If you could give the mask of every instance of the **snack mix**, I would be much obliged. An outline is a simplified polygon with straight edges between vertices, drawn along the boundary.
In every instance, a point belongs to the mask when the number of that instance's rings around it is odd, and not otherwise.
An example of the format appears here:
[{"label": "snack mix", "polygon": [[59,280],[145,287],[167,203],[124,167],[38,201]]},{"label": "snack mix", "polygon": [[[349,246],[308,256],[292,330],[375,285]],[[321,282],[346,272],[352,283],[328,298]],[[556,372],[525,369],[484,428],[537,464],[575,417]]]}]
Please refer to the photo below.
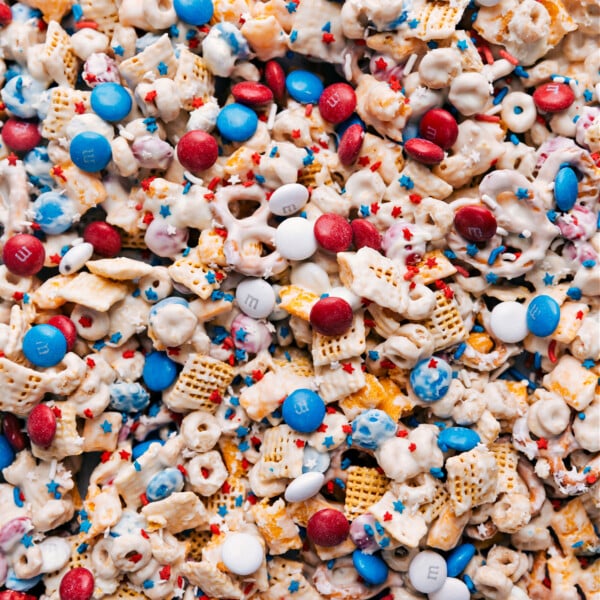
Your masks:
[{"label": "snack mix", "polygon": [[598,600],[600,596],[600,49],[600,4],[593,0],[0,0],[0,418],[0,600],[182,599],[275,600]]}]

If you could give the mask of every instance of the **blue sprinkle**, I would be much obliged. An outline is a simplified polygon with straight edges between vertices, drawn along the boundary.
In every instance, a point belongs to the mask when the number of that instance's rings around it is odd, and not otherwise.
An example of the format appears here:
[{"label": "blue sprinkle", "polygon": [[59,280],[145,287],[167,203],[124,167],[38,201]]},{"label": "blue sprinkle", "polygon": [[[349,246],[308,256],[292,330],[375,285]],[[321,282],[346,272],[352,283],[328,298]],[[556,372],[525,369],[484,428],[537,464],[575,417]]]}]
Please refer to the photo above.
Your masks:
[{"label": "blue sprinkle", "polygon": [[513,133],[509,136],[509,138],[510,142],[514,145],[516,146],[519,145],[520,141],[517,135]]},{"label": "blue sprinkle", "polygon": [[289,328],[285,325],[280,327],[279,333],[282,338],[284,338],[288,337],[289,333]]},{"label": "blue sprinkle", "polygon": [[368,354],[368,358],[371,360],[378,360],[380,356],[378,351],[374,350],[369,350],[367,354]]},{"label": "blue sprinkle", "polygon": [[572,548],[578,548],[582,547],[584,543],[583,540],[579,540],[571,545]]},{"label": "blue sprinkle", "polygon": [[333,568],[335,564],[335,559],[330,559],[326,564],[326,565],[329,570],[333,569]]},{"label": "blue sprinkle", "polygon": [[583,91],[583,96],[586,102],[591,102],[593,99],[593,92],[588,89],[587,89]]},{"label": "blue sprinkle", "polygon": [[161,61],[157,66],[157,69],[160,75],[166,75],[168,71],[168,65]]},{"label": "blue sprinkle", "polygon": [[138,461],[134,461],[133,464],[135,470],[139,472],[143,469],[142,468]]},{"label": "blue sprinkle", "polygon": [[153,581],[148,579],[149,580],[144,580],[143,584],[143,588],[146,589],[150,589],[154,587],[154,583]]},{"label": "blue sprinkle", "polygon": [[75,3],[72,7],[72,11],[73,17],[75,21],[80,21],[83,16],[83,11],[80,5],[76,4]]},{"label": "blue sprinkle", "polygon": [[585,268],[592,268],[596,265],[596,261],[592,259],[590,259],[583,261],[582,264]]},{"label": "blue sprinkle", "polygon": [[79,554],[83,554],[88,548],[89,546],[87,543],[83,542],[77,547],[77,551]]},{"label": "blue sprinkle", "polygon": [[579,412],[578,415],[577,415],[580,420],[585,420],[586,416],[585,413],[581,412]]},{"label": "blue sprinkle", "polygon": [[293,43],[297,40],[298,33],[296,30],[292,30],[290,34],[290,42]]},{"label": "blue sprinkle", "polygon": [[525,71],[523,67],[519,65],[520,66],[516,66],[513,72],[517,76],[525,79],[529,78],[529,74]]},{"label": "blue sprinkle", "polygon": [[344,458],[341,463],[341,469],[344,470],[348,469],[351,465],[352,463],[350,459],[348,458]]},{"label": "blue sprinkle", "polygon": [[501,89],[495,97],[493,101],[493,105],[497,105],[501,103],[507,94],[508,94],[509,90],[508,86],[506,86]]},{"label": "blue sprinkle", "polygon": [[503,245],[502,245],[490,251],[490,255],[487,262],[489,266],[493,265],[496,260],[506,249],[507,248]]},{"label": "blue sprinkle", "polygon": [[265,177],[259,174],[257,174],[255,175],[255,179],[259,184],[263,184],[265,181]]},{"label": "blue sprinkle", "polygon": [[475,593],[477,591],[475,586],[472,580],[468,575],[463,575],[463,580],[465,584],[468,588],[471,593]]},{"label": "blue sprinkle", "polygon": [[186,247],[183,252],[182,255],[185,257],[187,257],[189,254],[191,250],[191,248],[190,247]]},{"label": "blue sprinkle", "polygon": [[488,283],[493,284],[497,283],[497,282],[499,278],[495,273],[491,272],[487,274],[486,274],[485,278]]},{"label": "blue sprinkle", "polygon": [[472,331],[476,333],[482,333],[484,332],[484,328],[480,325],[475,325],[472,327]]},{"label": "blue sprinkle", "polygon": [[455,353],[453,358],[456,360],[460,359],[461,357],[464,353],[468,345],[464,342],[462,342],[458,347]]},{"label": "blue sprinkle", "polygon": [[429,49],[434,49],[438,48],[439,44],[436,41],[432,40],[428,42],[427,45]]},{"label": "blue sprinkle", "polygon": [[332,22],[328,21],[322,26],[321,31],[323,32],[327,32],[328,34],[331,30],[331,23]]},{"label": "blue sprinkle", "polygon": [[546,212],[546,214],[547,218],[553,223],[555,222],[558,216],[557,212],[553,210],[550,210]]},{"label": "blue sprinkle", "polygon": [[19,507],[23,507],[24,503],[21,499],[21,491],[19,487],[14,487],[13,490],[13,500],[16,506]]},{"label": "blue sprinkle", "polygon": [[587,369],[592,369],[595,365],[595,361],[592,359],[587,359],[582,362],[582,366]]},{"label": "blue sprinkle", "polygon": [[114,53],[120,56],[123,56],[124,54],[124,48],[120,45],[115,45],[117,46],[113,46],[112,49]]},{"label": "blue sprinkle", "polygon": [[446,250],[444,250],[444,255],[450,260],[456,259],[457,257],[457,256],[452,250],[448,249]]},{"label": "blue sprinkle", "polygon": [[477,245],[473,243],[469,243],[466,247],[466,251],[468,256],[474,257],[479,251]]},{"label": "blue sprinkle", "polygon": [[369,206],[365,205],[361,205],[359,209],[359,211],[362,217],[366,217],[370,215],[370,210]]},{"label": "blue sprinkle", "polygon": [[406,190],[410,190],[414,188],[414,183],[412,179],[408,176],[406,175],[402,175],[398,181],[399,181],[401,187],[405,188]]},{"label": "blue sprinkle", "polygon": [[115,332],[115,333],[111,335],[109,339],[110,343],[117,344],[122,338],[122,334],[119,332]]},{"label": "blue sprinkle", "polygon": [[370,536],[372,536],[374,535],[374,531],[370,524],[364,524],[363,528],[366,534]]},{"label": "blue sprinkle", "polygon": [[188,194],[192,184],[191,183],[191,182],[186,180],[184,185],[182,194],[184,195]]},{"label": "blue sprinkle", "polygon": [[445,476],[444,471],[440,468],[435,468],[435,467],[430,469],[430,474],[434,477],[440,479],[444,477]]},{"label": "blue sprinkle", "polygon": [[274,158],[276,155],[278,151],[278,147],[276,146],[274,146],[271,150],[269,154],[270,159],[271,158]]},{"label": "blue sprinkle", "polygon": [[534,368],[536,369],[540,369],[541,367],[542,358],[540,353],[539,352],[535,352],[534,355]]},{"label": "blue sprinkle", "polygon": [[238,445],[238,449],[242,452],[244,452],[248,450],[249,448],[249,443],[245,440]]}]

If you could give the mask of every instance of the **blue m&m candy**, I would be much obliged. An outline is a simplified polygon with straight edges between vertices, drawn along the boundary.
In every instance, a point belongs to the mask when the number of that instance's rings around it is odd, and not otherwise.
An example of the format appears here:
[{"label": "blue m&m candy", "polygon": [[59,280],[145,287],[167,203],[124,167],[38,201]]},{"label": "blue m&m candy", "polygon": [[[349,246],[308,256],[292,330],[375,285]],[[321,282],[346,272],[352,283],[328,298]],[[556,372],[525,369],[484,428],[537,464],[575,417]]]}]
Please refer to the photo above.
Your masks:
[{"label": "blue m&m candy", "polygon": [[4,435],[0,435],[0,471],[6,467],[12,464],[15,454],[13,449]]},{"label": "blue m&m candy", "polygon": [[132,101],[131,97],[127,91],[122,85],[112,82],[105,82],[95,86],[91,93],[90,103],[93,110],[99,117],[109,122],[115,122],[120,121],[128,115],[132,107]]},{"label": "blue m&m candy", "polygon": [[255,112],[251,109],[239,103],[233,103],[226,106],[220,111],[216,121],[217,128],[223,137],[228,141],[241,142],[247,140],[254,135],[258,124],[258,118]]},{"label": "blue m&m candy", "polygon": [[67,342],[65,337],[59,329],[50,325],[44,324],[40,324],[32,327],[25,335],[23,339],[23,352],[26,358],[34,365],[40,367],[50,367],[59,363],[64,357],[67,351]]},{"label": "blue m&m candy", "polygon": [[152,502],[164,499],[176,492],[181,491],[184,485],[184,479],[182,474],[177,468],[171,467],[163,470],[152,477],[148,483],[146,489],[146,496],[148,500]]},{"label": "blue m&m candy", "polygon": [[446,559],[447,565],[447,575],[450,577],[457,577],[465,568],[475,554],[476,550],[475,546],[472,544],[466,543],[468,544],[463,544],[455,548]]},{"label": "blue m&m candy", "polygon": [[440,432],[437,442],[440,449],[445,452],[451,449],[463,452],[469,451],[480,443],[480,436],[474,430],[463,427],[448,427]]},{"label": "blue m&m candy", "polygon": [[527,307],[526,316],[527,327],[532,334],[539,337],[545,337],[553,333],[558,326],[560,319],[560,306],[556,300],[548,295],[538,295],[532,299]]},{"label": "blue m&m candy", "polygon": [[70,155],[71,159],[75,165],[84,171],[89,172],[96,172],[105,168],[111,160],[112,152],[109,141],[99,133],[90,131],[77,134],[71,141],[70,148]]},{"label": "blue m&m candy", "polygon": [[173,7],[177,15],[182,21],[195,26],[200,26],[209,22],[213,15],[214,9],[212,0],[173,0]]},{"label": "blue m&m candy", "polygon": [[285,422],[293,429],[300,432],[307,433],[315,431],[322,424],[325,414],[325,403],[319,395],[310,389],[301,388],[296,390],[287,396],[282,407],[282,415]]},{"label": "blue m&m candy", "polygon": [[370,585],[378,585],[382,584],[386,581],[388,574],[388,566],[382,558],[376,554],[367,554],[358,549],[353,552],[352,556],[353,564],[357,572],[366,583]]},{"label": "blue m&m candy", "polygon": [[452,372],[451,368],[446,361],[437,357],[432,357],[420,361],[412,370],[410,376],[410,383],[415,394],[422,400],[429,402],[433,402],[441,399],[448,391],[452,377]]},{"label": "blue m&m candy", "polygon": [[578,196],[578,179],[574,170],[569,166],[565,166],[560,169],[555,177],[554,184],[554,196],[557,207],[562,211],[568,211],[574,206]]},{"label": "blue m&m candy", "polygon": [[305,104],[313,104],[317,103],[323,91],[324,87],[322,81],[314,74],[308,71],[302,70],[297,70],[288,74],[285,81],[287,90],[290,96],[298,102]]},{"label": "blue m&m candy", "polygon": [[151,445],[155,444],[164,445],[164,441],[159,439],[149,439],[151,440],[146,440],[135,445],[132,449],[132,459],[135,460],[141,456],[149,449]]},{"label": "blue m&m candy", "polygon": [[145,361],[142,375],[144,382],[149,389],[153,391],[161,391],[171,386],[177,376],[177,364],[169,358],[166,353],[157,351],[147,355]]},{"label": "blue m&m candy", "polygon": [[35,224],[38,224],[43,232],[50,235],[55,235],[63,233],[70,228],[77,214],[74,208],[72,201],[66,196],[54,191],[50,191],[41,194],[35,201],[32,207],[35,212],[34,217]]}]

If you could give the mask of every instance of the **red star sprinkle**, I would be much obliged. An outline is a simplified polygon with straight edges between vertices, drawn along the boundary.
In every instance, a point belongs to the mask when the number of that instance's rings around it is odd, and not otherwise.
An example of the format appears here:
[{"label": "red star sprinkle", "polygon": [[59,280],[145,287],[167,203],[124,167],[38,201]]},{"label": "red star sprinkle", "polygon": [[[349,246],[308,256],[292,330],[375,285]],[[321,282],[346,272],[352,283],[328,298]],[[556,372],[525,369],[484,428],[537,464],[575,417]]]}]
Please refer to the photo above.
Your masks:
[{"label": "red star sprinkle", "polygon": [[53,406],[52,409],[52,411],[56,417],[56,418],[60,418],[62,417],[62,413],[59,407],[55,406]]},{"label": "red star sprinkle", "polygon": [[51,169],[51,174],[56,177],[61,179],[66,182],[66,177],[65,177],[63,169],[59,166],[57,165]]},{"label": "red star sprinkle", "polygon": [[303,448],[305,445],[305,441],[300,439],[297,439],[295,442],[296,446],[299,448]]},{"label": "red star sprinkle", "polygon": [[429,369],[430,368],[436,368],[438,364],[438,363],[435,359],[431,358],[428,364]]},{"label": "red star sprinkle", "polygon": [[24,293],[22,292],[18,292],[18,291],[13,293],[13,296],[12,296],[15,301],[20,301],[23,299],[24,295]]},{"label": "red star sprinkle", "polygon": [[361,166],[365,166],[369,165],[370,161],[370,158],[367,156],[365,155],[358,158],[358,162]]},{"label": "red star sprinkle", "polygon": [[426,259],[426,265],[428,268],[432,268],[436,266],[437,266],[437,259],[434,257],[430,257]]},{"label": "red star sprinkle", "polygon": [[220,535],[220,529],[218,525],[217,524],[214,524],[210,525],[210,530],[213,535]]},{"label": "red star sprinkle", "polygon": [[7,157],[8,163],[11,166],[15,166],[17,162],[18,158],[12,151]]},{"label": "red star sprinkle", "polygon": [[160,578],[164,580],[168,580],[170,578],[171,570],[170,566],[169,565],[165,565],[161,570],[160,568],[159,574]]},{"label": "red star sprinkle", "polygon": [[94,360],[91,358],[87,358],[86,361],[87,366],[90,368],[94,368],[96,364]]},{"label": "red star sprinkle", "polygon": [[370,170],[373,172],[377,171],[381,165],[383,163],[380,161],[378,161],[371,165]]},{"label": "red star sprinkle", "polygon": [[132,350],[127,350],[122,353],[123,358],[129,359],[134,357],[135,352]]},{"label": "red star sprinkle", "polygon": [[409,241],[412,239],[413,235],[409,228],[405,227],[402,229],[402,233],[405,240]]},{"label": "red star sprinkle", "polygon": [[192,107],[194,108],[198,108],[204,105],[204,101],[203,99],[199,97],[196,97],[192,99]]},{"label": "red star sprinkle", "polygon": [[128,460],[131,455],[130,453],[125,450],[121,450],[120,452],[119,450],[119,455],[122,460]]},{"label": "red star sprinkle", "polygon": [[[140,499],[143,505],[145,506],[150,503],[149,502],[147,498],[145,493],[143,493],[140,495]],[[135,562],[137,562],[136,560]]]},{"label": "red star sprinkle", "polygon": [[83,412],[84,416],[90,419],[93,419],[94,417],[93,413],[90,408],[86,408]]},{"label": "red star sprinkle", "polygon": [[388,66],[388,64],[383,57],[379,57],[375,62],[375,67],[376,65],[377,70],[385,70]]},{"label": "red star sprinkle", "polygon": [[401,89],[401,85],[397,78],[398,77],[392,76],[389,81],[389,85],[392,90],[396,92],[400,90]]},{"label": "red star sprinkle", "polygon": [[223,401],[221,395],[218,390],[213,390],[210,395],[209,397],[210,401],[219,404]]},{"label": "red star sprinkle", "polygon": [[537,443],[538,449],[547,449],[548,447],[548,441],[547,439],[542,437],[543,438],[538,439],[536,443]]},{"label": "red star sprinkle", "polygon": [[301,137],[301,133],[299,129],[293,129],[291,133],[292,138],[297,139],[298,139]]},{"label": "red star sprinkle", "polygon": [[77,102],[74,104],[75,110],[75,111],[77,114],[81,114],[85,113],[86,109],[86,108],[83,102]]},{"label": "red star sprinkle", "polygon": [[375,202],[370,205],[370,210],[373,215],[376,215],[379,210],[379,204],[376,202]]},{"label": "red star sprinkle", "polygon": [[409,447],[408,448],[410,452],[412,452],[416,451],[417,447],[415,443],[410,443]]},{"label": "red star sprinkle", "polygon": [[419,204],[422,200],[422,196],[421,196],[418,194],[410,194],[409,197],[410,202],[414,204]]},{"label": "red star sprinkle", "polygon": [[145,102],[150,102],[154,101],[157,96],[157,92],[155,90],[151,90],[146,94],[144,98]]},{"label": "red star sprinkle", "polygon": [[402,210],[400,206],[395,206],[392,208],[391,215],[393,218],[397,218],[401,216],[402,214]]},{"label": "red star sprinkle", "polygon": [[322,39],[323,43],[328,44],[335,42],[335,38],[333,34],[329,32],[325,32],[324,34],[323,32]]},{"label": "red star sprinkle", "polygon": [[578,320],[582,320],[584,316],[584,315],[583,311],[579,310],[576,314],[576,319]]},{"label": "red star sprinkle", "polygon": [[355,370],[352,364],[350,363],[345,363],[342,365],[342,369],[346,372],[350,374],[352,374],[354,371]]},{"label": "red star sprinkle", "polygon": [[111,453],[107,451],[103,451],[105,452],[102,452],[100,459],[102,463],[105,463],[110,460],[111,456]]},{"label": "red star sprinkle", "polygon": [[328,425],[324,423],[322,423],[317,429],[316,431],[321,432],[326,432],[328,428]]},{"label": "red star sprinkle", "polygon": [[390,512],[386,511],[383,516],[383,520],[385,521],[389,521],[393,519],[393,515]]},{"label": "red star sprinkle", "polygon": [[401,429],[403,430],[398,430],[398,432],[396,434],[397,437],[404,438],[408,437],[408,432],[409,431]]},{"label": "red star sprinkle", "polygon": [[230,484],[226,481],[227,482],[224,482],[221,488],[221,489],[224,494],[228,494],[230,492],[231,488]]}]

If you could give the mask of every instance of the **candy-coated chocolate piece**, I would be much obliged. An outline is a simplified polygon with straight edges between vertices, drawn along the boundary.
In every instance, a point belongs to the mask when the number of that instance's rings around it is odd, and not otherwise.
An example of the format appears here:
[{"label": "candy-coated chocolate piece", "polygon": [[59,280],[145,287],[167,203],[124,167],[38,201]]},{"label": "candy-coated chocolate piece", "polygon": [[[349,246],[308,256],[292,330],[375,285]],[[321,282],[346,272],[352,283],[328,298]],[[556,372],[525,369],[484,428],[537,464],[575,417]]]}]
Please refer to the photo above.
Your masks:
[{"label": "candy-coated chocolate piece", "polygon": [[480,205],[468,205],[460,208],[456,211],[454,218],[454,225],[458,233],[469,242],[480,243],[484,242],[492,238],[496,234],[497,228],[497,222],[493,213],[487,207]]},{"label": "candy-coated chocolate piece", "polygon": [[177,145],[177,158],[183,167],[193,173],[198,173],[211,167],[216,161],[218,157],[218,145],[216,139],[210,134],[201,130],[192,130],[183,135],[180,139]]},{"label": "candy-coated chocolate piece", "polygon": [[71,159],[75,165],[84,171],[92,173],[100,171],[107,167],[112,157],[112,152],[110,144],[107,138],[97,132],[91,131],[86,131],[76,135],[71,141],[69,150]]},{"label": "candy-coated chocolate piece", "polygon": [[476,550],[475,546],[469,542],[465,544],[462,544],[453,549],[446,559],[447,565],[447,573],[448,577],[456,577],[462,573],[475,554]]},{"label": "candy-coated chocolate piece", "polygon": [[151,391],[161,391],[166,389],[171,386],[177,377],[178,368],[175,362],[171,360],[165,352],[154,351],[148,354],[145,359],[142,375],[145,384]]},{"label": "candy-coated chocolate piece", "polygon": [[144,236],[144,241],[148,249],[159,257],[170,258],[174,257],[185,249],[189,235],[189,231],[185,228],[175,227],[163,218],[159,219],[153,219],[149,225]]},{"label": "candy-coated chocolate piece", "polygon": [[551,113],[563,111],[570,107],[575,100],[575,95],[571,87],[565,83],[551,82],[547,82],[537,87],[532,96],[536,106],[540,111]]},{"label": "candy-coated chocolate piece", "polygon": [[353,319],[353,313],[352,308],[347,301],[339,297],[330,296],[319,299],[313,306],[310,312],[310,322],[312,327],[319,333],[330,336],[337,336],[345,334],[351,327]]},{"label": "candy-coated chocolate piece", "polygon": [[53,366],[59,363],[64,357],[67,351],[67,342],[65,337],[61,331],[55,327],[47,324],[42,324],[31,327],[26,333],[23,339],[23,353],[27,359],[36,366],[45,368]]},{"label": "candy-coated chocolate piece", "polygon": [[132,106],[132,99],[126,88],[118,83],[108,82],[98,84],[92,89],[90,101],[92,109],[99,117],[108,122],[118,122],[124,119],[130,113]]},{"label": "candy-coated chocolate piece", "polygon": [[313,472],[324,473],[329,468],[330,462],[330,456],[328,452],[320,452],[309,446],[305,446],[304,450],[302,473]]},{"label": "candy-coated chocolate piece", "polygon": [[386,580],[388,575],[389,569],[385,561],[378,554],[368,554],[358,549],[352,553],[353,564],[357,572],[364,581],[370,585],[382,585]]},{"label": "candy-coated chocolate piece", "polygon": [[534,297],[527,306],[526,313],[526,319],[527,327],[532,334],[539,337],[545,337],[550,335],[557,329],[560,319],[561,311],[559,303],[551,296],[545,294],[541,294]]},{"label": "candy-coated chocolate piece", "polygon": [[173,7],[178,17],[184,22],[196,26],[201,26],[207,24],[213,16],[214,8],[212,0],[173,0]]},{"label": "candy-coated chocolate piece", "polygon": [[371,222],[364,219],[357,218],[352,220],[350,225],[352,229],[354,247],[358,250],[363,247],[369,247],[379,251],[381,248],[382,238],[380,233],[376,227]]},{"label": "candy-coated chocolate piece", "polygon": [[471,594],[466,584],[462,581],[458,579],[450,577],[447,577],[444,582],[441,588],[429,594],[429,600],[468,600],[471,598]]},{"label": "candy-coated chocolate piece", "polygon": [[151,478],[146,487],[146,497],[151,502],[162,500],[168,497],[174,493],[182,490],[184,485],[184,480],[182,472],[174,467],[168,467],[157,473]]},{"label": "candy-coated chocolate piece", "polygon": [[516,343],[522,341],[527,335],[528,331],[526,314],[527,312],[525,305],[515,301],[506,301],[498,304],[492,309],[489,322],[491,330],[494,336],[506,343]]},{"label": "candy-coated chocolate piece", "polygon": [[318,493],[324,482],[324,474],[317,472],[307,472],[295,478],[287,487],[284,496],[284,497],[287,502],[302,502],[311,498]]},{"label": "candy-coated chocolate piece", "polygon": [[317,249],[317,243],[314,232],[314,224],[306,219],[301,217],[291,217],[279,224],[275,233],[275,246],[279,254],[285,258],[291,260],[305,260],[314,254]]},{"label": "candy-coated chocolate piece", "polygon": [[345,83],[335,83],[328,86],[323,90],[318,103],[320,113],[323,119],[331,123],[337,124],[342,122],[349,118],[353,113],[356,107],[356,95],[353,88],[349,85]]},{"label": "candy-coated chocolate piece", "polygon": [[272,335],[266,323],[252,318],[244,314],[239,314],[233,321],[231,325],[231,334],[235,346],[253,354],[257,353],[268,348],[272,342]]},{"label": "candy-coated chocolate piece", "polygon": [[281,101],[285,93],[286,86],[285,77],[285,73],[281,65],[276,60],[270,60],[265,65],[264,75],[267,86],[271,89],[276,100]]},{"label": "candy-coated chocolate piece", "polygon": [[42,137],[40,131],[39,124],[35,121],[24,120],[12,117],[6,121],[2,127],[1,133],[2,139],[8,148],[19,153],[27,153],[40,144]]},{"label": "candy-coated chocolate piece", "polygon": [[304,185],[297,183],[289,183],[281,186],[274,191],[270,197],[268,203],[269,208],[272,213],[279,216],[283,216],[287,217],[301,210],[307,203],[309,196],[308,190]]},{"label": "candy-coated chocolate piece", "polygon": [[95,253],[107,258],[112,258],[118,255],[121,249],[121,239],[119,234],[115,228],[108,223],[101,221],[95,221],[88,224],[85,228],[83,233],[83,237],[85,241],[93,246]]},{"label": "candy-coated chocolate piece", "polygon": [[394,436],[398,427],[393,420],[387,413],[382,410],[376,409],[369,409],[360,413],[352,422],[352,440],[354,444],[372,450],[376,450],[385,440]]},{"label": "candy-coated chocolate piece", "polygon": [[6,590],[0,592],[0,600],[37,600],[36,597],[31,595],[24,592],[20,592],[12,590]]},{"label": "candy-coated chocolate piece", "polygon": [[333,213],[322,214],[315,222],[314,227],[314,235],[320,247],[330,252],[342,252],[348,249],[352,243],[353,231],[349,222],[343,216]]},{"label": "candy-coated chocolate piece", "polygon": [[438,553],[426,550],[419,553],[412,559],[409,568],[408,575],[411,583],[415,589],[423,593],[430,593],[435,592],[443,586],[447,576],[447,567],[446,562],[442,556]]},{"label": "candy-coated chocolate piece", "polygon": [[2,419],[2,432],[13,449],[18,452],[22,450],[26,447],[26,440],[22,430],[23,426],[20,420],[16,416],[8,412],[4,412]]},{"label": "candy-coated chocolate piece", "polygon": [[12,14],[11,7],[4,2],[0,2],[0,26],[5,26],[11,23],[12,19]]},{"label": "candy-coated chocolate piece", "polygon": [[374,516],[368,512],[360,515],[353,520],[350,526],[349,534],[352,541],[360,551],[372,553],[379,550],[379,545],[375,538],[375,534],[377,525]]},{"label": "candy-coated chocolate piece", "polygon": [[258,124],[258,118],[256,114],[253,110],[242,104],[237,103],[233,103],[222,108],[217,117],[216,125],[219,131],[226,142],[242,142],[247,140],[253,136],[256,131]]},{"label": "candy-coated chocolate piece", "polygon": [[346,166],[352,165],[357,159],[361,149],[365,133],[363,127],[359,124],[353,124],[345,130],[340,139],[337,152],[341,163]]},{"label": "candy-coated chocolate piece", "polygon": [[449,427],[442,430],[438,436],[437,444],[444,453],[451,449],[463,452],[471,450],[481,442],[481,438],[477,432],[469,428],[456,426],[458,427]]},{"label": "candy-coated chocolate piece", "polygon": [[458,136],[458,125],[453,115],[444,109],[435,108],[427,111],[420,121],[419,130],[421,137],[436,144],[444,150],[451,148]]},{"label": "candy-coated chocolate piece", "polygon": [[293,390],[285,399],[282,406],[282,415],[285,422],[288,426],[297,431],[304,433],[310,433],[316,430],[322,424],[325,414],[325,404],[321,397],[315,392],[309,389],[301,389]]},{"label": "candy-coated chocolate piece", "polygon": [[0,434],[0,471],[13,463],[15,453],[13,448],[6,437]]},{"label": "candy-coated chocolate piece", "polygon": [[40,241],[34,236],[27,234],[16,234],[7,240],[2,251],[2,260],[8,270],[15,275],[27,277],[37,274],[43,267],[45,259],[45,252],[44,247]]},{"label": "candy-coated chocolate piece", "polygon": [[60,583],[59,590],[60,600],[89,600],[93,597],[95,582],[94,576],[91,571],[83,567],[76,567],[66,572],[62,578]]},{"label": "candy-coated chocolate piece", "polygon": [[231,89],[231,93],[237,102],[249,106],[255,106],[259,107],[267,104],[273,100],[274,95],[272,90],[267,86],[257,82],[247,81],[235,84]]},{"label": "candy-coated chocolate piece", "polygon": [[276,296],[272,286],[265,280],[258,278],[247,278],[240,282],[237,287],[236,292],[236,300],[239,307],[244,313],[250,317],[258,319],[265,318],[274,310],[276,302]]},{"label": "candy-coated chocolate piece", "polygon": [[150,395],[146,389],[138,382],[133,383],[125,382],[118,382],[110,385],[109,389],[110,401],[110,407],[121,412],[137,412],[146,408],[150,400]]},{"label": "candy-coated chocolate piece", "polygon": [[415,137],[405,142],[404,147],[407,154],[412,158],[424,164],[429,165],[439,164],[444,158],[444,150],[435,143],[426,139]]},{"label": "candy-coated chocolate piece", "polygon": [[324,88],[322,81],[318,76],[311,72],[304,70],[296,70],[288,74],[285,82],[287,91],[292,98],[298,102],[305,104],[314,104],[318,102]]},{"label": "candy-coated chocolate piece", "polygon": [[226,538],[221,547],[221,557],[223,562],[228,570],[236,575],[245,576],[250,575],[258,570],[264,561],[265,552],[257,536],[244,533],[228,533]]},{"label": "candy-coated chocolate piece", "polygon": [[135,460],[144,454],[150,447],[152,445],[157,443],[164,446],[164,441],[159,439],[149,439],[151,440],[146,440],[137,444],[133,446],[132,451],[132,459]]},{"label": "candy-coated chocolate piece", "polygon": [[77,216],[72,200],[65,195],[54,191],[50,191],[40,194],[34,202],[32,207],[35,212],[34,217],[34,222],[38,225],[44,233],[51,235],[56,235],[65,232],[71,227]]},{"label": "candy-coated chocolate piece", "polygon": [[410,374],[410,380],[411,386],[415,394],[422,400],[429,402],[435,402],[445,396],[449,389],[452,377],[452,370],[449,364],[444,360],[437,357],[430,357],[422,360],[415,365]]},{"label": "candy-coated chocolate piece", "polygon": [[331,508],[327,508],[319,511],[312,515],[308,521],[306,530],[308,538],[316,545],[327,547],[333,547],[342,543],[349,536],[349,523],[346,517],[341,511]]},{"label": "candy-coated chocolate piece", "polygon": [[71,248],[63,255],[59,264],[59,272],[64,275],[68,275],[73,274],[82,269],[87,261],[90,260],[94,252],[94,246],[88,242],[83,242],[77,244]]},{"label": "candy-coated chocolate piece", "polygon": [[64,315],[55,315],[48,320],[48,324],[60,330],[67,342],[67,351],[71,351],[73,348],[77,339],[77,331],[74,323],[70,318]]},{"label": "candy-coated chocolate piece", "polygon": [[556,204],[559,210],[566,212],[571,210],[577,201],[579,184],[577,176],[574,170],[569,166],[562,166],[559,170],[555,177],[553,191]]},{"label": "candy-coated chocolate piece", "polygon": [[52,443],[55,436],[57,424],[56,416],[51,408],[45,404],[37,404],[28,415],[26,428],[31,442],[43,448],[48,448]]}]

